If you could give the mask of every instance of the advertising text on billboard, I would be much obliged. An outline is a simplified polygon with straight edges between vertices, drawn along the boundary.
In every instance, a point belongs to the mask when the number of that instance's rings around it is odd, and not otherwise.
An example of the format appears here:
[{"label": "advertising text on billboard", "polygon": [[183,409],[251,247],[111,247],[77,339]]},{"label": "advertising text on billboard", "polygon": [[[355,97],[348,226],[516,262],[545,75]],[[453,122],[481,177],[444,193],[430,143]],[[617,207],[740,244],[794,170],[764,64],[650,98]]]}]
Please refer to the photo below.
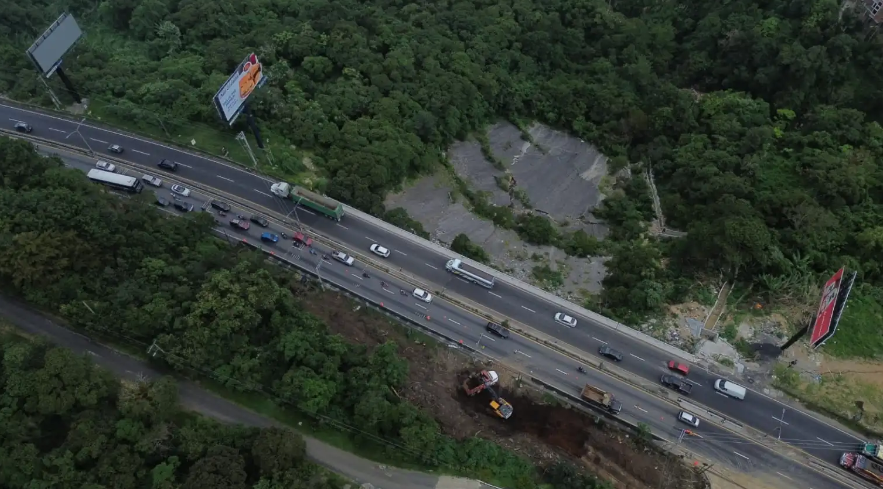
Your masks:
[{"label": "advertising text on billboard", "polygon": [[255,54],[251,53],[237,68],[233,74],[224,84],[214,97],[214,103],[223,120],[231,125],[242,110],[243,106],[254,90],[262,86],[266,81],[261,64]]}]

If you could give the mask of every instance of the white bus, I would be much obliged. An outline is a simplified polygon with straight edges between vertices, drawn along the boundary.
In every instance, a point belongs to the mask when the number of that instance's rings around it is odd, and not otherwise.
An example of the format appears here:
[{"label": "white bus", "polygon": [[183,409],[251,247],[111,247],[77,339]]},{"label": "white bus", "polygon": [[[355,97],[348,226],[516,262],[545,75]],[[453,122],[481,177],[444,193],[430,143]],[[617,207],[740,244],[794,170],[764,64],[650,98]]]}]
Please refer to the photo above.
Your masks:
[{"label": "white bus", "polygon": [[132,193],[140,193],[143,189],[143,183],[137,178],[95,169],[88,171],[88,177],[91,181],[102,184],[114,189]]}]

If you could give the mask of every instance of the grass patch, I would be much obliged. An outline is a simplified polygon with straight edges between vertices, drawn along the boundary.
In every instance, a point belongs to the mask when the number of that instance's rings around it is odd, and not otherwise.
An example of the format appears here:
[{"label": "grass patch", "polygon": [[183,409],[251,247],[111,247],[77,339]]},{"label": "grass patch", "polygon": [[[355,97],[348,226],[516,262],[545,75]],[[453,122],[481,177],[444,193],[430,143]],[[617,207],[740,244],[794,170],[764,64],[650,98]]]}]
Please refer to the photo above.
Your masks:
[{"label": "grass patch", "polygon": [[[864,382],[854,377],[837,373],[826,374],[812,381],[803,378],[800,373],[784,364],[779,364],[774,369],[773,386],[797,399],[811,410],[830,416],[869,438],[883,438],[883,389],[875,385]],[[863,403],[863,411],[857,407],[856,401]]]},{"label": "grass patch", "polygon": [[883,289],[866,284],[861,284],[854,289],[850,295],[848,306],[843,314],[836,333],[824,346],[825,353],[832,356],[842,358],[849,358],[878,359],[883,357],[883,337],[880,333],[880,328],[883,323]]}]

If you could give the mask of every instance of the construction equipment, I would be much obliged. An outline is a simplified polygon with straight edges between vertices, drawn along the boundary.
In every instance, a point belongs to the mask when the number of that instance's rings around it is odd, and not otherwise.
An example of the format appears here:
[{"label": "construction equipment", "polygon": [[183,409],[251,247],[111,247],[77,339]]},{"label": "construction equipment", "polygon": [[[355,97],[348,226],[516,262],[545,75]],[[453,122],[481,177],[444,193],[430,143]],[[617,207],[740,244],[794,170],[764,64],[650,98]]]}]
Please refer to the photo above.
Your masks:
[{"label": "construction equipment", "polygon": [[468,396],[473,396],[494,385],[498,382],[499,378],[498,374],[494,371],[484,370],[480,372],[472,375],[464,381],[463,388]]},{"label": "construction equipment", "polygon": [[463,383],[464,392],[469,396],[474,396],[483,391],[487,391],[491,398],[490,407],[493,412],[502,419],[509,419],[513,413],[514,410],[511,404],[497,394],[497,392],[491,387],[498,383],[499,377],[495,371],[484,370],[480,372],[469,376]]},{"label": "construction equipment", "polygon": [[879,487],[883,487],[883,467],[872,459],[859,454],[846,452],[842,454],[839,462],[842,467],[855,473],[866,480],[872,482]]},{"label": "construction equipment", "polygon": [[618,415],[622,409],[622,403],[615,399],[613,395],[601,389],[588,384],[586,384],[581,393],[581,397],[585,400],[593,404],[605,409],[611,414]]},{"label": "construction equipment", "polygon": [[[509,419],[514,411],[513,407],[508,402],[503,399],[499,397],[494,397],[490,404],[491,408],[496,415],[504,419]],[[488,392],[495,394],[495,393],[491,388]]]}]

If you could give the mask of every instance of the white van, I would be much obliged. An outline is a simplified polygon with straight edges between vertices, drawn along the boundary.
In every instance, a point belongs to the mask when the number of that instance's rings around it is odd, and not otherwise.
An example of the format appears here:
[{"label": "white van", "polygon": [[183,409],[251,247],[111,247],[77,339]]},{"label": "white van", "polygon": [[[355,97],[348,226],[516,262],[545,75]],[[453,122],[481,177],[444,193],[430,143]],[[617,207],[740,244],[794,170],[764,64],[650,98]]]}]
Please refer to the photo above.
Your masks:
[{"label": "white van", "polygon": [[714,383],[714,388],[718,391],[730,397],[741,400],[744,400],[747,391],[745,387],[723,379],[717,379]]}]

